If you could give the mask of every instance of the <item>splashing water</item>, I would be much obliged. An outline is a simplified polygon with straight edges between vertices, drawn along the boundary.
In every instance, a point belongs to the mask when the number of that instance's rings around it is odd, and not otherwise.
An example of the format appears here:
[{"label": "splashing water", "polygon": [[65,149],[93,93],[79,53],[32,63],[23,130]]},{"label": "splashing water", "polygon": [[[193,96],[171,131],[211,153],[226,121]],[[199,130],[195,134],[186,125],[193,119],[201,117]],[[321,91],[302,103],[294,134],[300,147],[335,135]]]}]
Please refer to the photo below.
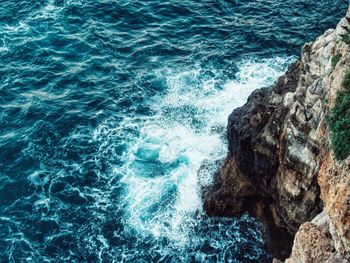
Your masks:
[{"label": "splashing water", "polygon": [[[139,240],[148,240],[150,235],[156,242],[155,246],[161,255],[176,255],[176,251],[181,251],[205,258],[209,255],[200,247],[207,241],[213,247],[210,231],[197,230],[205,225],[209,229],[215,226],[203,214],[200,193],[200,187],[209,184],[217,166],[207,167],[198,177],[198,171],[204,161],[214,163],[225,156],[227,147],[223,135],[227,121],[227,117],[233,108],[241,106],[254,89],[270,85],[285,71],[287,66],[294,58],[289,57],[255,60],[244,60],[237,65],[239,69],[235,80],[221,83],[215,79],[201,75],[200,70],[177,71],[168,69],[158,73],[157,77],[164,80],[167,92],[162,96],[158,96],[145,103],[154,107],[152,116],[145,118],[128,118],[118,124],[118,128],[107,130],[104,124],[95,131],[95,138],[110,138],[106,144],[113,145],[113,141],[130,127],[139,127],[137,134],[123,134],[128,141],[127,150],[123,158],[123,165],[115,167],[114,171],[119,177],[125,191],[120,200],[125,211],[123,215],[123,223],[131,233],[135,233]],[[220,231],[214,240],[215,246],[221,249],[232,245],[242,237],[236,237],[237,233],[227,233],[230,237],[230,242],[225,237],[220,237]],[[249,233],[262,244],[261,237],[257,226]],[[241,224],[240,220],[232,219],[222,219],[223,224]],[[172,252],[160,248],[163,241],[169,242]],[[246,216],[241,220],[255,224],[253,220]],[[231,259],[238,247],[231,248]],[[225,251],[217,256],[225,258]],[[259,258],[264,252],[260,246]],[[106,130],[110,131],[109,135],[104,134]]]},{"label": "splashing water", "polygon": [[270,262],[271,258],[265,251],[259,223],[247,215],[240,218],[208,218],[202,210],[200,187],[209,185],[221,159],[226,155],[225,131],[228,116],[233,109],[242,105],[254,89],[271,85],[296,57],[302,45],[335,24],[345,11],[348,4],[344,0],[326,1],[301,0],[297,1],[172,1],[69,0],[17,1],[3,0],[0,9],[0,261],[11,262]]}]

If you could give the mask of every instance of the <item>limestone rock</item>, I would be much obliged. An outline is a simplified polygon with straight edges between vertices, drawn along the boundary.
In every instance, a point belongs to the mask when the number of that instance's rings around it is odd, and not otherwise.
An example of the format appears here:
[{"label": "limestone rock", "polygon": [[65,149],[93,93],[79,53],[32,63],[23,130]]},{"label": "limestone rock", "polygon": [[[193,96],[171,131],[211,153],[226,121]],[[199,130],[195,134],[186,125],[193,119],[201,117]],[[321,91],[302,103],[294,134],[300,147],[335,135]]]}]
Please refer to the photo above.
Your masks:
[{"label": "limestone rock", "polygon": [[331,256],[332,252],[331,240],[326,233],[322,231],[319,227],[312,223],[308,222],[302,224],[297,234],[296,234],[293,248],[292,257],[286,260],[286,263],[309,263],[324,262]]},{"label": "limestone rock", "polygon": [[[216,173],[213,185],[203,189],[204,210],[210,215],[235,216],[248,212],[263,222],[267,248],[276,259],[284,260],[289,256],[288,262],[334,262],[350,259],[350,158],[342,162],[335,161],[329,145],[329,134],[325,118],[333,104],[337,93],[341,88],[341,81],[345,73],[350,67],[350,47],[341,41],[341,36],[344,32],[343,26],[349,24],[345,17],[335,29],[328,30],[312,43],[308,43],[303,47],[300,60],[291,65],[285,75],[279,78],[273,87],[259,89],[252,93],[245,105],[234,110],[229,117],[227,130],[228,148],[228,155],[221,169]],[[331,57],[337,54],[343,55],[334,69],[332,68]],[[346,15],[350,18],[350,12]]]}]

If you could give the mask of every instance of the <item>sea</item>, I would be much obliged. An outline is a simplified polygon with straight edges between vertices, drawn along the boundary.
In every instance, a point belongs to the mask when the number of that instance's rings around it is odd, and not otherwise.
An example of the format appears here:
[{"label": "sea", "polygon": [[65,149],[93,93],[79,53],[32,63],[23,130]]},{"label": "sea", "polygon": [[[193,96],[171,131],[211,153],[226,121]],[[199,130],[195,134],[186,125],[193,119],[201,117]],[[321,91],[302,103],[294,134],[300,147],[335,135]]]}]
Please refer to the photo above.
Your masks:
[{"label": "sea", "polygon": [[335,25],[345,15],[349,2],[342,0],[142,0],[0,0],[0,262],[236,262],[271,262],[272,258],[265,249],[261,224],[247,214],[239,218],[208,217],[202,207],[201,189],[211,184],[213,176],[227,152],[226,128],[228,116],[233,109],[243,105],[252,91],[258,88],[271,86],[299,56],[302,46]]}]

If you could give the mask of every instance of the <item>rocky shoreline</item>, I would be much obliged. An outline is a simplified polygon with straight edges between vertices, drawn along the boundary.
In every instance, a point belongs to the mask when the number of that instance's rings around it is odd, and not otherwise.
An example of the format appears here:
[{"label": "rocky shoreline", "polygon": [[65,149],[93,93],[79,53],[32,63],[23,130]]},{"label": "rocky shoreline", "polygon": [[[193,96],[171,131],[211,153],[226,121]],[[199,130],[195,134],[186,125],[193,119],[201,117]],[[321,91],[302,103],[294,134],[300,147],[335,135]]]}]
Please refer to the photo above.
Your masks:
[{"label": "rocky shoreline", "polygon": [[[350,26],[348,20],[344,17],[335,29],[328,30],[313,42],[307,44],[303,47],[300,59],[291,65],[285,75],[279,78],[273,87],[260,89],[252,93],[245,105],[234,110],[229,117],[227,130],[228,154],[220,169],[215,176],[213,185],[202,190],[204,209],[210,216],[239,216],[247,211],[262,222],[268,250],[276,259],[292,262],[350,262],[350,157],[343,161],[336,161],[329,141],[329,131],[325,118],[334,104],[336,93],[343,88],[341,83],[346,71],[350,68],[350,46],[342,41],[342,35],[346,33],[344,27]],[[332,59],[335,55],[340,58],[337,64],[333,66]],[[346,16],[350,17],[350,9]]]}]

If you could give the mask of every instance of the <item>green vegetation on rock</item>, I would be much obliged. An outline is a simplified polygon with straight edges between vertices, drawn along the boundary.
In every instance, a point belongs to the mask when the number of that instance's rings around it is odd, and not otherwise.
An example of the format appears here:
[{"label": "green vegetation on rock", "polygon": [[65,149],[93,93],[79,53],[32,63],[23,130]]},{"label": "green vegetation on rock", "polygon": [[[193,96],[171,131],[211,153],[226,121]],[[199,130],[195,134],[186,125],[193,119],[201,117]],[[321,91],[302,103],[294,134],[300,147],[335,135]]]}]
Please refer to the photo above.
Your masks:
[{"label": "green vegetation on rock", "polygon": [[335,67],[340,60],[342,56],[339,52],[338,54],[334,55],[331,60],[332,68],[336,68]]},{"label": "green vegetation on rock", "polygon": [[[342,38],[341,39],[343,42],[349,45],[350,45],[350,27],[348,26],[343,25],[342,28],[344,29],[346,33],[341,35]],[[346,17],[345,17],[347,21],[347,24],[350,25],[350,18]]]},{"label": "green vegetation on rock", "polygon": [[335,156],[337,160],[343,160],[350,156],[350,70],[345,75],[342,83],[344,90],[337,93],[335,104],[330,113],[327,117],[327,121],[329,125],[331,133],[330,135],[331,139],[331,143],[334,151]]},{"label": "green vegetation on rock", "polygon": [[347,91],[350,92],[350,71],[348,71],[345,75],[343,79],[342,84],[343,88]]},{"label": "green vegetation on rock", "polygon": [[343,36],[342,34],[342,39],[341,40],[345,43],[349,45],[350,45],[350,38],[349,34],[344,34]]}]

